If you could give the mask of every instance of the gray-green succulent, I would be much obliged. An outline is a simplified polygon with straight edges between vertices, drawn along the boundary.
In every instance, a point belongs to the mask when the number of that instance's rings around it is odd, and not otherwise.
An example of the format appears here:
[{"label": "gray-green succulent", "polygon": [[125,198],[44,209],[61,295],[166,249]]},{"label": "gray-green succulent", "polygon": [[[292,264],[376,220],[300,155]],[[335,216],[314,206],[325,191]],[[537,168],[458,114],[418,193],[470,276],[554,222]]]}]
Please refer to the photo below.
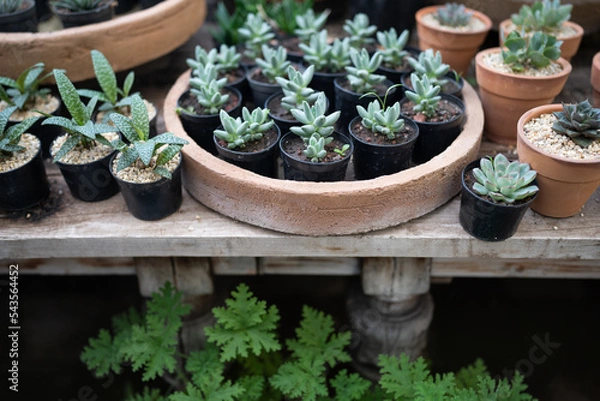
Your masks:
[{"label": "gray-green succulent", "polygon": [[375,86],[382,83],[387,78],[383,75],[377,74],[375,73],[381,64],[382,60],[382,54],[376,51],[371,58],[366,49],[362,49],[359,51],[353,48],[350,48],[350,58],[352,62],[352,65],[346,67],[347,75],[348,80],[353,91],[359,94],[364,94],[368,92],[375,91]]},{"label": "gray-green succulent", "polygon": [[[200,64],[192,72],[192,76],[189,81],[190,87],[190,93],[196,97],[199,104],[204,108],[207,115],[218,114],[220,109],[226,104],[229,99],[229,94],[225,94],[223,90],[227,82],[227,78],[223,78],[217,79],[217,67],[212,64],[204,65]],[[193,113],[192,110],[183,110],[189,113]]]},{"label": "gray-green succulent", "polygon": [[272,48],[266,45],[262,45],[262,58],[257,58],[256,61],[257,66],[260,67],[263,76],[271,83],[276,83],[276,77],[285,77],[291,63],[287,58],[287,52],[285,48],[279,45],[277,48]]},{"label": "gray-green succulent", "polygon": [[408,58],[408,63],[418,75],[423,76],[423,75],[427,76],[431,84],[442,86],[447,83],[447,79],[443,78],[450,70],[450,65],[443,63],[441,53],[432,49],[427,49],[418,54],[418,59],[411,57]]},{"label": "gray-green succulent", "polygon": [[27,109],[34,103],[36,97],[44,97],[50,93],[50,88],[40,88],[40,84],[47,78],[52,75],[52,72],[44,74],[45,66],[44,62],[39,62],[28,68],[21,73],[16,80],[8,77],[0,77],[0,100],[4,101],[9,105],[15,105],[19,110]]},{"label": "gray-green succulent", "polygon": [[532,6],[525,4],[522,6],[517,14],[511,15],[511,20],[518,28],[528,32],[542,31],[547,33],[555,32],[560,29],[563,23],[570,19],[573,6],[570,4],[561,5],[559,0],[543,0],[534,2]]},{"label": "gray-green succulent", "polygon": [[393,27],[386,31],[378,31],[376,34],[377,40],[379,44],[379,50],[382,55],[384,65],[392,67],[402,66],[405,59],[409,54],[405,47],[409,39],[409,32],[406,28],[399,36]]},{"label": "gray-green succulent", "polygon": [[600,108],[593,108],[587,99],[575,104],[563,104],[563,111],[553,113],[557,120],[552,127],[554,132],[568,136],[577,144],[585,149],[594,142],[600,139]]},{"label": "gray-green succulent", "polygon": [[376,99],[369,103],[366,110],[361,104],[356,106],[358,113],[361,118],[361,122],[364,127],[375,133],[381,134],[391,140],[395,139],[397,134],[403,130],[405,124],[404,119],[400,118],[400,103],[396,102],[392,107],[382,107],[380,101]]},{"label": "gray-green succulent", "polygon": [[225,111],[221,110],[219,115],[221,123],[223,129],[216,129],[213,134],[218,138],[228,143],[227,147],[230,149],[244,148],[248,142],[252,142],[257,141],[263,138],[265,132],[269,131],[274,126],[274,121],[269,118],[269,109],[265,109],[258,107],[251,112],[244,106],[242,109],[242,117],[235,118],[231,116]]},{"label": "gray-green succulent", "polygon": [[56,8],[64,8],[69,10],[73,12],[84,11],[92,10],[97,8],[105,2],[105,0],[57,0],[50,3]]},{"label": "gray-green succulent", "polygon": [[303,57],[307,64],[313,65],[316,71],[323,72],[336,73],[345,71],[345,67],[351,63],[349,51],[350,47],[350,42],[348,38],[341,39],[337,38],[330,44],[328,42],[328,31],[322,30],[311,37],[308,44],[300,43],[299,46],[304,53]]},{"label": "gray-green succulent", "polygon": [[473,13],[468,11],[464,5],[456,3],[446,3],[445,5],[438,7],[436,11],[433,15],[434,17],[441,25],[455,28],[464,26],[468,25],[471,20]]},{"label": "gray-green succulent", "polygon": [[317,34],[324,27],[328,17],[330,13],[330,10],[326,10],[316,15],[312,9],[308,9],[304,14],[295,16],[295,20],[298,27],[293,31],[297,35],[301,42],[305,42],[309,41],[312,36]]},{"label": "gray-green succulent", "polygon": [[244,52],[247,57],[253,60],[261,56],[262,47],[267,44],[276,37],[272,28],[258,13],[249,13],[246,18],[244,25],[240,28],[238,30],[240,36],[243,41],[245,48]]},{"label": "gray-green succulent", "polygon": [[414,110],[418,113],[423,113],[427,118],[431,118],[437,111],[439,102],[442,98],[439,95],[441,88],[439,85],[435,85],[431,83],[426,75],[420,77],[417,73],[411,73],[410,79],[413,90],[406,90],[405,95],[414,105]]},{"label": "gray-green succulent", "polygon": [[18,152],[26,149],[19,144],[22,134],[26,132],[40,117],[34,117],[28,118],[10,127],[8,123],[11,115],[17,108],[16,106],[12,106],[0,111],[0,159],[10,157],[14,152]]},{"label": "gray-green succulent", "polygon": [[518,200],[524,199],[534,195],[538,192],[539,188],[535,185],[529,185],[535,180],[537,173],[531,169],[529,164],[516,161],[510,162],[503,154],[499,153],[494,158],[488,157],[480,159],[480,167],[477,167],[472,170],[474,176],[477,181],[473,185],[473,191],[482,196],[488,196],[496,202],[511,204]]},{"label": "gray-green succulent", "polygon": [[349,37],[351,47],[362,48],[366,45],[374,42],[373,35],[376,33],[377,29],[376,25],[371,25],[369,18],[365,13],[357,13],[354,18],[345,20],[343,27],[344,31],[346,31]]},{"label": "gray-green succulent", "polygon": [[0,14],[10,14],[19,11],[24,1],[25,0],[0,0]]},{"label": "gray-green succulent", "polygon": [[276,77],[276,81],[283,91],[284,96],[282,99],[281,103],[284,108],[289,111],[294,108],[298,108],[304,101],[312,105],[317,100],[319,92],[316,91],[308,86],[313,78],[314,70],[314,66],[311,65],[302,72],[295,69],[291,66],[288,67],[288,79],[281,77]]},{"label": "gray-green succulent", "polygon": [[505,49],[502,50],[503,63],[507,65],[515,72],[520,72],[529,67],[538,69],[548,66],[553,60],[557,60],[561,54],[560,48],[563,42],[558,40],[553,36],[544,34],[543,32],[537,31],[530,37],[523,37],[516,31],[512,31],[507,37],[504,43]]}]

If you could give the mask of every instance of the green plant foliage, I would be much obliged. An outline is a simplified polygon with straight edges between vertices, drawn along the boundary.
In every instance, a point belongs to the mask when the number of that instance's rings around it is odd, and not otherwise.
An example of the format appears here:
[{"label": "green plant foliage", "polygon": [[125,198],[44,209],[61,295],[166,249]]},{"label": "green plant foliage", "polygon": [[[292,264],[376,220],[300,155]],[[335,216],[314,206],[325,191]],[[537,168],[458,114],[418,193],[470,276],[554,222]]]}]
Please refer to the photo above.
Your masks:
[{"label": "green plant foliage", "polygon": [[400,103],[398,102],[391,107],[383,108],[378,100],[374,100],[368,104],[367,109],[360,105],[355,106],[359,115],[362,119],[361,122],[364,127],[375,133],[378,133],[392,140],[396,138],[396,134],[402,131],[405,124],[404,120],[400,116]]},{"label": "green plant foliage", "polygon": [[536,176],[536,172],[530,168],[529,164],[516,161],[511,162],[502,154],[500,153],[493,158],[489,157],[480,159],[480,167],[472,170],[473,174],[477,182],[473,184],[473,190],[478,194],[484,196],[488,196],[495,201],[510,204],[514,203],[517,200],[524,199],[534,195],[540,189],[535,185],[530,185],[534,180]]},{"label": "green plant foliage", "polygon": [[106,2],[103,0],[59,0],[57,1],[51,1],[52,6],[56,9],[57,8],[64,8],[69,10],[72,12],[76,12],[93,10],[99,7]]},{"label": "green plant foliage", "polygon": [[378,31],[376,35],[382,57],[382,62],[387,66],[391,67],[391,68],[402,65],[405,59],[410,53],[404,49],[409,39],[409,32],[406,28],[399,36],[393,27],[386,31]]},{"label": "green plant foliage", "polygon": [[39,118],[37,117],[28,118],[12,126],[7,128],[8,123],[10,116],[17,108],[16,106],[12,106],[0,111],[0,159],[12,156],[13,152],[18,152],[24,150],[25,148],[19,145],[22,134],[26,132]]},{"label": "green plant foliage", "polygon": [[219,116],[223,129],[216,129],[213,134],[218,138],[228,143],[228,149],[244,148],[247,143],[257,141],[263,138],[263,134],[269,130],[274,125],[274,121],[269,118],[269,110],[258,107],[251,112],[244,106],[242,112],[243,121],[240,117],[235,118],[231,116],[225,111],[221,110]]},{"label": "green plant foliage", "polygon": [[343,29],[349,36],[350,46],[357,49],[364,48],[366,45],[374,42],[373,35],[377,32],[377,27],[374,25],[370,25],[369,17],[363,13],[356,13],[352,20],[348,19],[344,21]]},{"label": "green plant foliage", "polygon": [[262,48],[269,43],[269,41],[275,38],[275,35],[270,25],[264,21],[264,20],[259,14],[249,13],[244,24],[238,31],[240,36],[244,42],[245,50],[245,55],[249,58],[253,60],[261,56]]},{"label": "green plant foliage", "polygon": [[296,0],[282,0],[277,2],[267,3],[268,7],[266,13],[274,22],[278,30],[286,34],[293,34],[299,26],[297,20],[298,16],[304,15],[308,12],[312,12],[313,0],[304,0],[300,1]]},{"label": "green plant foliage", "polygon": [[14,13],[20,10],[21,7],[24,2],[24,0],[0,0],[0,14],[7,14]]},{"label": "green plant foliage", "polygon": [[289,111],[294,108],[298,108],[304,101],[312,105],[317,99],[319,93],[308,86],[313,78],[314,70],[314,66],[311,65],[302,72],[296,70],[291,66],[288,67],[288,79],[281,77],[276,77],[276,81],[283,91],[284,96],[281,102],[284,108]]},{"label": "green plant foliage", "polygon": [[272,83],[276,83],[276,77],[285,77],[291,64],[287,59],[287,52],[285,48],[279,45],[276,49],[271,48],[266,45],[262,45],[262,58],[257,58],[256,61],[257,66],[261,68],[262,75]]},{"label": "green plant foliage", "polygon": [[19,75],[16,80],[6,77],[0,77],[0,99],[11,105],[17,106],[19,110],[28,109],[32,105],[36,97],[44,97],[50,93],[50,88],[40,88],[40,84],[47,78],[53,74],[51,73],[43,74],[46,65],[42,62],[39,62],[28,68]]},{"label": "green plant foliage", "polygon": [[437,8],[436,13],[434,13],[434,18],[442,25],[456,28],[468,25],[472,17],[472,13],[467,11],[465,6],[461,4],[455,3],[446,3],[446,4]]},{"label": "green plant foliage", "polygon": [[118,139],[110,144],[121,153],[117,166],[117,172],[136,163],[140,164],[144,167],[152,167],[153,172],[163,177],[170,179],[172,175],[165,165],[178,154],[183,146],[189,142],[176,136],[172,133],[168,132],[149,138],[149,124],[148,113],[145,104],[139,95],[133,95],[131,102],[131,118],[118,113],[111,113],[109,117],[122,134],[130,141],[131,146]]},{"label": "green plant foliage", "polygon": [[437,85],[442,86],[447,83],[447,79],[443,78],[450,70],[450,66],[442,62],[442,56],[440,52],[431,49],[427,49],[419,54],[418,59],[414,59],[413,57],[409,57],[408,60],[409,65],[414,69],[417,74],[421,76],[426,75],[432,85]]},{"label": "green plant foliage", "polygon": [[593,108],[587,99],[586,100],[575,104],[563,104],[563,111],[553,113],[557,120],[552,127],[553,131],[570,137],[575,143],[584,148],[587,147],[600,138],[600,108]]},{"label": "green plant foliage", "polygon": [[505,49],[501,50],[504,64],[509,65],[513,71],[520,72],[529,67],[538,69],[548,66],[552,60],[557,60],[561,53],[560,48],[563,42],[557,41],[556,37],[547,35],[541,32],[536,32],[530,37],[522,37],[516,30],[509,34],[504,43]]},{"label": "green plant foliage", "polygon": [[304,53],[303,57],[307,64],[313,65],[316,71],[335,73],[345,71],[345,67],[351,63],[349,51],[350,47],[350,42],[348,38],[341,39],[335,38],[332,44],[328,44],[328,31],[322,30],[311,36],[308,44],[300,42],[299,47]]},{"label": "green plant foliage", "polygon": [[[296,14],[295,17],[296,27],[293,32],[297,35],[301,42],[305,42],[309,41],[311,37],[321,31],[325,25],[331,10],[326,10],[317,15],[314,12],[311,7],[304,12]],[[289,0],[292,1],[296,0]]]},{"label": "green plant foliage", "polygon": [[533,5],[524,4],[520,9],[518,13],[511,15],[511,21],[518,27],[526,32],[533,32],[537,31],[552,32],[559,30],[563,23],[570,19],[572,8],[572,4],[561,5],[559,0],[543,0],[534,2]]},{"label": "green plant foliage", "polygon": [[149,388],[145,386],[141,394],[134,394],[125,398],[125,401],[168,401],[167,397],[163,396],[158,389]]},{"label": "green plant foliage", "polygon": [[351,47],[349,52],[352,65],[346,67],[347,75],[350,85],[353,91],[359,94],[363,94],[374,91],[375,86],[383,82],[387,78],[383,75],[377,74],[375,72],[381,64],[382,60],[382,54],[378,51],[374,53],[372,57],[370,57],[366,49],[363,48],[359,51]]},{"label": "green plant foliage", "polygon": [[410,79],[413,90],[405,90],[405,96],[414,103],[414,110],[418,113],[423,113],[428,118],[434,116],[437,111],[438,105],[442,97],[438,95],[441,89],[440,85],[434,85],[431,83],[426,75],[420,77],[415,73],[411,73]]},{"label": "green plant foliage", "polygon": [[357,373],[348,373],[347,369],[342,369],[330,382],[331,386],[335,391],[334,401],[357,401],[363,399],[363,398],[371,386],[371,382],[368,380],[362,377]]},{"label": "green plant foliage", "polygon": [[[189,81],[190,89],[190,93],[196,97],[198,102],[205,110],[205,114],[210,115],[217,114],[228,101],[230,96],[224,93],[224,89],[228,79],[224,77],[217,80],[218,71],[216,66],[212,64],[199,64],[192,71],[192,76]],[[187,112],[193,115],[194,111],[191,105],[189,110],[181,109],[177,111],[181,112]]]}]

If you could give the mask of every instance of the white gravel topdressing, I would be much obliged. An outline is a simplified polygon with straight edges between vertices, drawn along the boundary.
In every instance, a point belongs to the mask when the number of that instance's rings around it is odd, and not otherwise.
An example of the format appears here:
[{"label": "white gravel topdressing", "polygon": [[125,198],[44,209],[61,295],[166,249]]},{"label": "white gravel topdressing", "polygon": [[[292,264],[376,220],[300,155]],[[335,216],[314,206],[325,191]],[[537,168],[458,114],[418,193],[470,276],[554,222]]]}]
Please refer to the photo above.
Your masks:
[{"label": "white gravel topdressing", "polygon": [[[138,165],[134,164],[115,173],[118,178],[124,181],[135,183],[150,183],[158,181],[163,177],[153,172],[156,160],[155,156],[148,167],[143,167],[143,164]],[[173,173],[179,164],[181,156],[181,154],[178,154],[163,166],[168,169],[169,172]],[[116,170],[121,154],[119,153],[115,158],[112,166],[113,172]]]},{"label": "white gravel topdressing", "polygon": [[0,158],[0,173],[11,171],[24,165],[30,161],[35,157],[39,150],[41,143],[35,135],[24,133],[20,139],[19,145],[25,147],[24,151],[13,152],[11,156],[7,158]]},{"label": "white gravel topdressing", "polygon": [[[39,110],[49,114],[51,114],[57,110],[60,105],[60,100],[56,97],[49,95],[43,97],[36,96],[32,105],[25,105],[28,109],[20,110],[16,110],[11,114],[10,119],[12,121],[22,121],[27,118],[36,117],[42,117],[42,115],[34,110]],[[10,106],[9,104],[3,101],[0,101],[0,112]]]},{"label": "white gravel topdressing", "polygon": [[536,147],[550,154],[577,160],[587,160],[596,158],[600,158],[600,140],[594,141],[591,145],[586,148],[581,147],[571,140],[568,136],[556,133],[551,128],[553,124],[557,119],[553,114],[543,114],[536,118],[533,118],[524,125],[524,132],[526,139]]},{"label": "white gravel topdressing", "polygon": [[[93,162],[101,159],[112,153],[115,150],[111,147],[97,143],[94,147],[87,149],[80,145],[78,145],[64,156],[60,161],[61,163],[78,165]],[[53,156],[59,151],[61,147],[67,139],[69,135],[65,134],[58,137],[52,144],[50,151],[51,155]],[[120,137],[118,133],[108,133],[102,135],[110,141],[112,141]]]},{"label": "white gravel topdressing", "polygon": [[491,53],[485,54],[482,61],[487,66],[495,70],[505,73],[515,75],[523,76],[540,77],[556,75],[563,71],[563,67],[558,63],[553,61],[547,66],[539,69],[529,68],[525,68],[525,70],[521,72],[514,72],[509,66],[504,64],[501,52]]}]

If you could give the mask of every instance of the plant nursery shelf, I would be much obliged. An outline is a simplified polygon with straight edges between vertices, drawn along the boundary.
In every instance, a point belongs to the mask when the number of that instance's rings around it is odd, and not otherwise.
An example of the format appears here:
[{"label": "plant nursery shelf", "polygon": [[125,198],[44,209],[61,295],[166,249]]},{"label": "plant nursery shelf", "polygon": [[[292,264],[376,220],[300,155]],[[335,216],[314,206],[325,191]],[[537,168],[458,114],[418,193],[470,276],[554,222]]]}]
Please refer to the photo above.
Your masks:
[{"label": "plant nursery shelf", "polygon": [[219,213],[250,224],[282,232],[315,236],[361,233],[396,226],[431,212],[445,203],[459,192],[461,184],[460,175],[463,168],[477,156],[483,132],[483,111],[475,90],[466,83],[462,93],[468,119],[459,137],[443,152],[429,161],[398,173],[362,181],[322,182],[301,182],[265,177],[240,168],[215,157],[198,146],[186,133],[175,111],[178,97],[188,88],[189,72],[184,72],[169,91],[164,104],[164,117],[167,130],[187,139],[191,144],[183,147],[184,161],[183,172],[184,186],[195,199]]},{"label": "plant nursery shelf", "polygon": [[59,68],[65,69],[72,81],[80,81],[94,77],[94,73],[89,55],[90,50],[95,49],[99,50],[109,59],[115,71],[123,71],[158,58],[172,51],[187,41],[203,23],[206,15],[206,0],[165,0],[150,8],[118,16],[109,21],[49,32],[29,33],[0,33],[0,58],[10,62],[3,62],[0,68],[0,75],[15,78],[25,69],[38,62],[44,62],[48,70]]}]

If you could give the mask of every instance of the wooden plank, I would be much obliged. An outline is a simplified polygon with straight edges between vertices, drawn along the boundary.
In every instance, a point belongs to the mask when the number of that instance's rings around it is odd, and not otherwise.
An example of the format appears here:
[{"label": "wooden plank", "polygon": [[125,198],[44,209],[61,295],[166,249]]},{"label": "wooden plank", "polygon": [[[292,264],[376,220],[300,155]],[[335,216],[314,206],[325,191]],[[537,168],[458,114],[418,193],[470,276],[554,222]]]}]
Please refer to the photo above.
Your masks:
[{"label": "wooden plank", "polygon": [[341,257],[331,258],[311,258],[307,257],[295,258],[268,257],[259,259],[259,274],[294,275],[298,274],[305,275],[356,275],[360,273],[360,260],[357,258],[345,258]]},{"label": "wooden plank", "polygon": [[26,259],[14,261],[4,260],[0,260],[0,266],[7,266],[13,263],[19,263],[19,275],[50,275],[54,276],[71,275],[132,275],[136,274],[133,258],[55,258],[51,259]]},{"label": "wooden plank", "polygon": [[211,260],[212,270],[215,275],[256,275],[258,272],[257,259],[252,257],[213,257]]}]

